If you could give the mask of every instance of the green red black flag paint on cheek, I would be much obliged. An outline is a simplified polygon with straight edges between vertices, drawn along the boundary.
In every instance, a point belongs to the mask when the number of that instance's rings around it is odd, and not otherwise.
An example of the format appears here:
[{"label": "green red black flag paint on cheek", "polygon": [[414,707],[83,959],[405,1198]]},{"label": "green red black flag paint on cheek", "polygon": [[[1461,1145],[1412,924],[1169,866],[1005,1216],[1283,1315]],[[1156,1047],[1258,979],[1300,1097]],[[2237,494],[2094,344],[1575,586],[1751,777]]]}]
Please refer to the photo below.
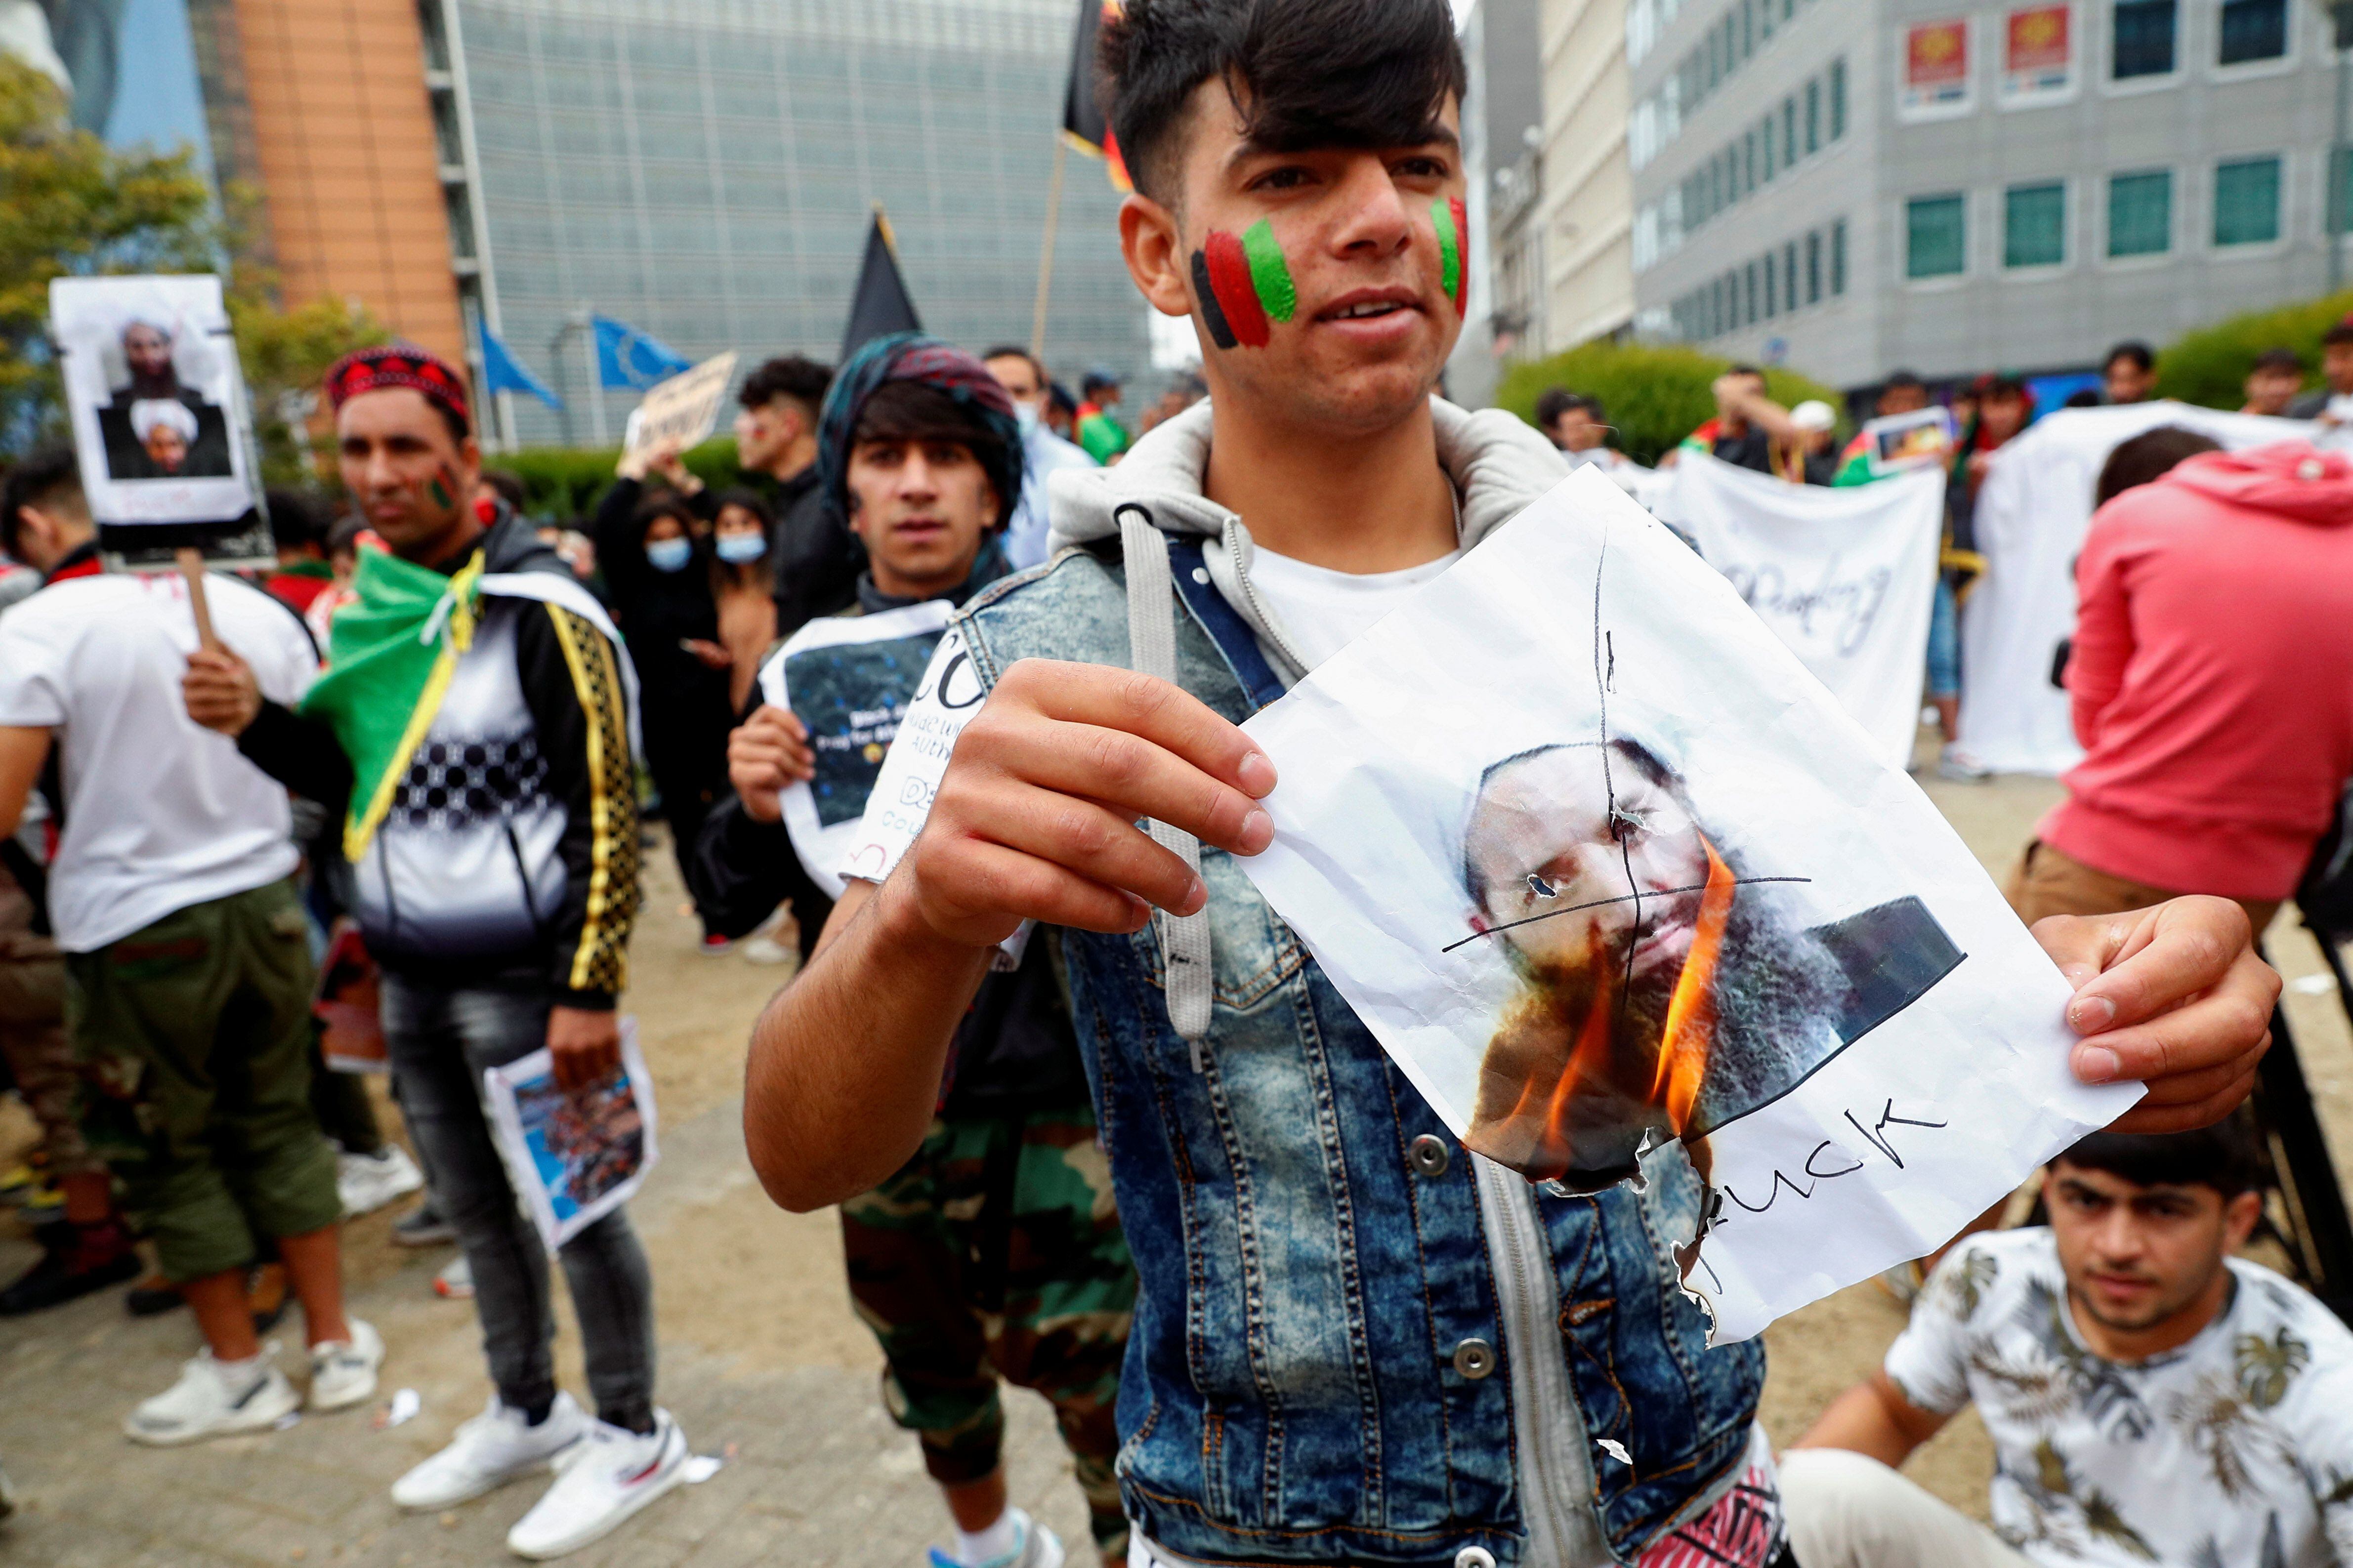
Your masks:
[{"label": "green red black flag paint on cheek", "polygon": [[1271,323],[1291,321],[1297,309],[1296,289],[1269,220],[1261,219],[1239,237],[1225,230],[1212,231],[1192,258],[1192,279],[1212,341],[1221,349],[1266,346],[1271,339]]},{"label": "green red black flag paint on cheek", "polygon": [[1440,248],[1441,268],[1441,286],[1461,316],[1467,312],[1468,250],[1467,216],[1463,199],[1457,197],[1432,202],[1431,212]]}]

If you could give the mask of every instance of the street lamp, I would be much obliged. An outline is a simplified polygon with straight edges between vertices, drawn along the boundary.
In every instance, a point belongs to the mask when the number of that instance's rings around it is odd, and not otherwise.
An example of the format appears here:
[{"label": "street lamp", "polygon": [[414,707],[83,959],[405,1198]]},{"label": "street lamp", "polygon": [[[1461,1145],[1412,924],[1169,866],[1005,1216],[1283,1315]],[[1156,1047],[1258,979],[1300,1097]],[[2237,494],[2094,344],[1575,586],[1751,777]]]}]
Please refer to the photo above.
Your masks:
[{"label": "street lamp", "polygon": [[2327,162],[2327,234],[2329,292],[2336,295],[2344,285],[2344,238],[2348,229],[2348,188],[2353,182],[2353,0],[2321,0],[2332,20],[2337,60],[2334,132]]}]

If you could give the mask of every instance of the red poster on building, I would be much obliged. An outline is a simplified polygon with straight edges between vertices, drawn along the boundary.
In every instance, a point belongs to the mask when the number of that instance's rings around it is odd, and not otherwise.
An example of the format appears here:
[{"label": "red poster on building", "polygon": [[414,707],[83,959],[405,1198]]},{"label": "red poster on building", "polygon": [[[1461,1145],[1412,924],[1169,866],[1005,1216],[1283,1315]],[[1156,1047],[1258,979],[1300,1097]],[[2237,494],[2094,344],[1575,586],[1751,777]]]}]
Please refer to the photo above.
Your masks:
[{"label": "red poster on building", "polygon": [[1962,111],[1968,108],[1970,93],[1968,19],[1962,18],[1912,26],[1906,30],[1903,107],[1907,114]]},{"label": "red poster on building", "polygon": [[2067,3],[2036,5],[2012,9],[2006,14],[2001,91],[2005,100],[2060,96],[2071,90],[2073,84],[2072,8]]}]

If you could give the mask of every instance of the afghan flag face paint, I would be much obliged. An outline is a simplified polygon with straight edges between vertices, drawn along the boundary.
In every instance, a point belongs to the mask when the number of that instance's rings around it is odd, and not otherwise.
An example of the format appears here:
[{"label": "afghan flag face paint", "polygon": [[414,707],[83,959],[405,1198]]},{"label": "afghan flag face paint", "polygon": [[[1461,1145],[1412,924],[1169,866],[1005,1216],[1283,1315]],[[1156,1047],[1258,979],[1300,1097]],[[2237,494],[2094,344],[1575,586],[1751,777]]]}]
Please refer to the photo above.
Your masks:
[{"label": "afghan flag face paint", "polygon": [[1289,322],[1296,313],[1296,289],[1269,220],[1261,219],[1238,238],[1227,230],[1213,231],[1192,258],[1193,279],[1213,342],[1221,349],[1266,346],[1271,338],[1271,322]]},{"label": "afghan flag face paint", "polygon": [[1465,205],[1461,198],[1446,198],[1432,203],[1431,211],[1440,254],[1442,287],[1461,316],[1467,311],[1467,223]]}]

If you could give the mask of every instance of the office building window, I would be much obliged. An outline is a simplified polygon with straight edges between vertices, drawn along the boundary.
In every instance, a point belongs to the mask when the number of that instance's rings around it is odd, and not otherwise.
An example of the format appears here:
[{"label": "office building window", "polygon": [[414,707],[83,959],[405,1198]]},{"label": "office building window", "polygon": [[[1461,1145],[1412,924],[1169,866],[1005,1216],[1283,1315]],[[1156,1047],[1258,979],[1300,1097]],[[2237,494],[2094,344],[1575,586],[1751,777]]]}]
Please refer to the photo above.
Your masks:
[{"label": "office building window", "polygon": [[1820,85],[1818,79],[1808,81],[1805,88],[1805,152],[1810,155],[1818,151],[1820,145]]},{"label": "office building window", "polygon": [[2275,156],[2221,163],[2216,170],[2214,190],[2213,244],[2218,247],[2272,243],[2280,237],[2281,160]]},{"label": "office building window", "polygon": [[1916,279],[1958,275],[1965,271],[1965,196],[1957,194],[1911,199],[1907,204],[1906,277]]},{"label": "office building window", "polygon": [[1830,91],[1830,137],[1833,142],[1841,139],[1846,130],[1847,108],[1846,64],[1842,58],[1832,62],[1829,71]]},{"label": "office building window", "polygon": [[1719,335],[1724,330],[1725,308],[1725,289],[1723,279],[1719,278],[1712,281],[1710,288],[1710,306],[1709,310],[1710,336]]},{"label": "office building window", "polygon": [[1820,231],[1811,231],[1805,237],[1806,259],[1806,299],[1808,305],[1818,303],[1822,296],[1822,252]]},{"label": "office building window", "polygon": [[1756,0],[1742,0],[1739,15],[1740,49],[1741,59],[1746,60],[1754,53],[1756,38],[1755,31],[1754,10]]},{"label": "office building window", "polygon": [[2177,0],[2116,0],[2113,10],[2112,75],[2116,79],[2170,74],[2176,69]]},{"label": "office building window", "polygon": [[1763,267],[1766,316],[1770,319],[1778,315],[1779,307],[1777,254],[1767,251],[1763,259]]},{"label": "office building window", "polygon": [[1753,325],[1760,316],[1761,309],[1758,267],[1756,262],[1752,261],[1745,265],[1743,282],[1745,323]]},{"label": "office building window", "polygon": [[1757,138],[1752,130],[1744,135],[1742,155],[1744,194],[1753,194],[1758,183],[1757,162]]},{"label": "office building window", "polygon": [[1844,219],[1834,221],[1831,233],[1831,291],[1833,296],[1844,296],[1847,284],[1847,226]]},{"label": "office building window", "polygon": [[2222,5],[2219,63],[2225,66],[2284,57],[2286,51],[2288,0],[2225,0]]},{"label": "office building window", "polygon": [[2161,254],[2170,250],[2171,177],[2169,170],[2112,176],[2109,183],[2108,255],[2113,258]]},{"label": "office building window", "polygon": [[1788,310],[1794,311],[1799,306],[1798,247],[1794,239],[1785,246],[1783,255],[1783,272],[1785,304]]},{"label": "office building window", "polygon": [[1785,167],[1793,165],[1799,159],[1796,126],[1796,105],[1794,98],[1785,99],[1781,112],[1783,149],[1783,163]]},{"label": "office building window", "polygon": [[2344,151],[2333,151],[2331,156],[2333,174],[2326,198],[2325,233],[2343,236],[2352,225],[2348,218],[2353,218],[2353,154]]},{"label": "office building window", "polygon": [[1762,180],[1769,184],[1778,173],[1776,140],[1772,119],[1768,114],[1762,126],[1762,132],[1758,139],[1761,143],[1762,160]]},{"label": "office building window", "polygon": [[2004,267],[2010,268],[2053,266],[2063,263],[2065,253],[2065,188],[2063,183],[2048,183],[2008,188],[2004,204]]}]

